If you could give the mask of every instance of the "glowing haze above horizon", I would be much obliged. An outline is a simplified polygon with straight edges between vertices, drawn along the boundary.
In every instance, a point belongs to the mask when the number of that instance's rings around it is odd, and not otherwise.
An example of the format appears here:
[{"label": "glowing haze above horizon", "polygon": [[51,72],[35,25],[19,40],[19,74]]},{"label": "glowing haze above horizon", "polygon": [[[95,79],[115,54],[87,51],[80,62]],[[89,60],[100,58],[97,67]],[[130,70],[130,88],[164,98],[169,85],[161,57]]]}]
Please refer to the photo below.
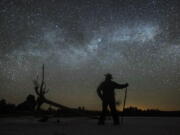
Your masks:
[{"label": "glowing haze above horizon", "polygon": [[[127,82],[131,85],[128,88],[127,106],[136,106],[144,109],[151,108],[165,110],[180,110],[180,8],[180,2],[177,0],[114,0],[81,0],[77,1],[73,0],[1,0],[0,3],[0,93],[0,99],[5,98],[8,102],[17,104],[25,100],[28,94],[35,94],[32,81],[37,75],[41,76],[41,70],[42,64],[45,64],[45,78],[47,86],[50,90],[46,98],[71,107],[85,106],[86,109],[101,109],[101,102],[96,93],[96,89],[100,82],[104,80],[104,73],[112,73],[114,82],[123,83]],[[124,90],[116,90],[116,100],[121,103],[123,98]]]}]

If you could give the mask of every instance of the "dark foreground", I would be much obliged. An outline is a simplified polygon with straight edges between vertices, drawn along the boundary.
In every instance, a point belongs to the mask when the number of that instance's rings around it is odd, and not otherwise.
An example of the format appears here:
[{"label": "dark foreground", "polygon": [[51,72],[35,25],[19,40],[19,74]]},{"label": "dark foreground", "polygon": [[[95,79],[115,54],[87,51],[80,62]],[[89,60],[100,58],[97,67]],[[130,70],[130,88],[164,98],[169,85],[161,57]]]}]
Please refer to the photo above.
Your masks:
[{"label": "dark foreground", "polygon": [[[37,118],[31,117],[21,117],[17,118],[0,118],[0,135],[180,135],[180,118],[178,117],[169,117],[171,118],[165,117],[127,117],[125,118],[125,122],[123,126],[113,126],[112,124],[112,120],[107,120],[107,121],[106,125],[102,126],[98,126],[97,124],[97,120],[93,119],[85,118],[53,118],[48,121],[44,123],[39,122],[38,123]],[[59,120],[58,122],[56,121]]]}]

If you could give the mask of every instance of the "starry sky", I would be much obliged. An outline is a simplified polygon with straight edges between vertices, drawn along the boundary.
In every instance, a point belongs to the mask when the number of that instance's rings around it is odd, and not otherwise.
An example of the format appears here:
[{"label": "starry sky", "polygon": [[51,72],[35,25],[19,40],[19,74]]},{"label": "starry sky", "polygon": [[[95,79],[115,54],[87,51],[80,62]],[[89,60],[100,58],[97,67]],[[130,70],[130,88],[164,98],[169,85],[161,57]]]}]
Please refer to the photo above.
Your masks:
[{"label": "starry sky", "polygon": [[[101,102],[96,93],[96,89],[100,82],[104,80],[104,73],[112,73],[114,82],[123,83],[127,82],[131,85],[128,88],[127,106],[136,106],[143,109],[150,108],[165,110],[180,110],[180,14],[180,0],[0,0],[0,99],[4,98],[11,103],[21,103],[29,93],[35,94],[32,81],[37,75],[41,76],[41,70],[42,64],[45,64],[45,78],[47,86],[50,90],[46,97],[52,100],[71,107],[85,106],[86,109],[101,109]],[[116,90],[116,96],[117,102],[122,103],[124,90]],[[119,110],[122,105],[118,105]]]}]

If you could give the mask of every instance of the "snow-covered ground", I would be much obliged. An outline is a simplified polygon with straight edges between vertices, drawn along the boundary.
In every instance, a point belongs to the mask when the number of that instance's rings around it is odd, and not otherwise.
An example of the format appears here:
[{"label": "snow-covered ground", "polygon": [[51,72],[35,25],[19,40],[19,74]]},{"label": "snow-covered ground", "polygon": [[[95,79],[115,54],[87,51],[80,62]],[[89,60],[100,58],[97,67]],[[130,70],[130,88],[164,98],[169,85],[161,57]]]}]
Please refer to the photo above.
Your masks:
[{"label": "snow-covered ground", "polygon": [[[180,135],[180,118],[175,117],[177,118],[144,117],[127,117],[125,118],[125,122],[123,126],[113,126],[112,121],[113,120],[107,120],[106,125],[102,126],[97,125],[97,120],[93,119],[86,118],[53,118],[48,121],[49,122],[42,123],[37,121],[37,118],[29,117],[20,117],[18,118],[0,118],[0,135],[133,135]],[[57,121],[59,119],[60,122],[58,124]]]}]

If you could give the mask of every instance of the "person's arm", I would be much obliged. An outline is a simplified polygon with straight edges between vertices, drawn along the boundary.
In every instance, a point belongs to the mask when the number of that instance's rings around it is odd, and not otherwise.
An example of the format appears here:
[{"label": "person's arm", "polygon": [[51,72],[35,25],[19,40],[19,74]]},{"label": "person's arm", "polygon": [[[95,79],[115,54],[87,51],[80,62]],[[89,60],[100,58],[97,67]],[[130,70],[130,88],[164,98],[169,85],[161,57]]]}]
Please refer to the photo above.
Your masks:
[{"label": "person's arm", "polygon": [[128,87],[130,85],[127,83],[123,84],[119,84],[114,82],[114,85],[116,89],[122,89]]},{"label": "person's arm", "polygon": [[102,85],[98,86],[97,91],[98,96],[102,99],[103,98],[102,94],[102,90],[101,86]]}]

